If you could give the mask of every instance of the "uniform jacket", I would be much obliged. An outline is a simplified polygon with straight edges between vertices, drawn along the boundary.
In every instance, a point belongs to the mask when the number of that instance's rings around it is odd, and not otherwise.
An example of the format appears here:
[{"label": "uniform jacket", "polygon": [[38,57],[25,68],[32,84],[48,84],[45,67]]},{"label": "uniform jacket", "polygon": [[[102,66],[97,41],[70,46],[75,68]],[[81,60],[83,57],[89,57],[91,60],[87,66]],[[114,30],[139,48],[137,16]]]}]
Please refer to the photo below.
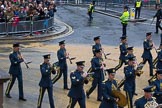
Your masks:
[{"label": "uniform jacket", "polygon": [[53,86],[52,84],[51,75],[51,71],[54,75],[55,73],[56,72],[52,71],[52,68],[46,63],[42,63],[40,66],[41,75],[41,79],[39,83],[39,86],[44,87],[52,87]]},{"label": "uniform jacket", "polygon": [[162,49],[159,53],[158,51],[158,61],[156,67],[158,69],[162,69]]},{"label": "uniform jacket", "polygon": [[65,68],[63,67],[67,66],[66,58],[65,53],[66,53],[66,49],[59,49],[57,52],[57,56],[59,61],[59,65],[61,68]]},{"label": "uniform jacket", "polygon": [[154,99],[152,98],[148,100],[147,100],[144,96],[140,98],[135,101],[135,108],[146,108],[144,107],[145,105],[148,101],[152,101]]},{"label": "uniform jacket", "polygon": [[153,58],[152,57],[151,52],[150,52],[152,48],[152,45],[149,44],[150,41],[149,40],[145,40],[143,43],[144,51],[142,57],[142,58],[147,59]]},{"label": "uniform jacket", "polygon": [[107,81],[102,83],[103,97],[103,99],[99,108],[117,108],[117,105],[114,98],[116,97],[113,97],[112,90],[116,90],[117,88],[117,84],[116,80],[111,81],[108,79]]},{"label": "uniform jacket", "polygon": [[94,55],[95,55],[95,50],[100,50],[102,48],[101,45],[102,44],[96,44],[92,46],[92,50]]},{"label": "uniform jacket", "polygon": [[125,79],[126,79],[124,83],[124,90],[127,91],[131,91],[135,92],[135,71],[134,67],[127,65],[129,66],[124,67],[124,69]]},{"label": "uniform jacket", "polygon": [[101,58],[94,57],[93,59],[92,57],[91,64],[92,70],[94,73],[93,77],[100,78],[102,78],[102,81],[104,77],[103,73],[103,69],[101,69],[103,59]]},{"label": "uniform jacket", "polygon": [[20,55],[20,52],[12,52],[9,56],[10,62],[11,64],[9,69],[9,73],[13,75],[18,75],[22,74],[21,64],[19,63],[23,62],[23,59],[19,59],[18,56],[19,53]]},{"label": "uniform jacket", "polygon": [[[161,95],[162,97],[162,80],[159,80],[157,79],[151,84],[157,87],[156,88],[154,92],[155,95]],[[160,88],[160,86],[161,86],[161,87]]]},{"label": "uniform jacket", "polygon": [[71,88],[68,94],[69,97],[76,98],[85,98],[85,93],[83,88],[84,84],[84,79],[81,74],[84,72],[79,72],[77,69],[76,71],[71,73],[70,75],[71,83]]},{"label": "uniform jacket", "polygon": [[128,44],[126,43],[121,43],[120,46],[120,55],[119,59],[121,60],[125,60],[126,58],[127,52],[127,48]]}]

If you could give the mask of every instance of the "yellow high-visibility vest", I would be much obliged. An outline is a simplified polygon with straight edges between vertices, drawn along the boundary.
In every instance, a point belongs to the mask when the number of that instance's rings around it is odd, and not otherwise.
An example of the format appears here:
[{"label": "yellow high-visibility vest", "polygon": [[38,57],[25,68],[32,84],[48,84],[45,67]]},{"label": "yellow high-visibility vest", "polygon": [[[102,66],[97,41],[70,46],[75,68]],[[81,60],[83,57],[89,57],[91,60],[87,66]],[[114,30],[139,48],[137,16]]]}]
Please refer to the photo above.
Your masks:
[{"label": "yellow high-visibility vest", "polygon": [[141,1],[137,1],[136,4],[136,8],[142,7],[141,6]]}]

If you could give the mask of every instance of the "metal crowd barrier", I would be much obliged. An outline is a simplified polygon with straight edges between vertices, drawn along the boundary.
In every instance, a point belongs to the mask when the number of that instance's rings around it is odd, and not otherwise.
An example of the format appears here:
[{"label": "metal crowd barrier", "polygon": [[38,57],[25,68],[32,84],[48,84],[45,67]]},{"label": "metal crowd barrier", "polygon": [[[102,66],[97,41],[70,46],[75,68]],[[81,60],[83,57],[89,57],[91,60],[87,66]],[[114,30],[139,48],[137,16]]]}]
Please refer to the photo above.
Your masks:
[{"label": "metal crowd barrier", "polygon": [[48,30],[49,29],[53,27],[54,22],[54,18],[53,17],[49,17],[51,18],[35,21],[31,21],[33,20],[27,21],[20,21],[16,24],[12,23],[14,22],[9,22],[5,23],[5,22],[0,23],[0,35],[16,34],[23,33],[28,33],[33,34],[33,32],[42,31]]}]

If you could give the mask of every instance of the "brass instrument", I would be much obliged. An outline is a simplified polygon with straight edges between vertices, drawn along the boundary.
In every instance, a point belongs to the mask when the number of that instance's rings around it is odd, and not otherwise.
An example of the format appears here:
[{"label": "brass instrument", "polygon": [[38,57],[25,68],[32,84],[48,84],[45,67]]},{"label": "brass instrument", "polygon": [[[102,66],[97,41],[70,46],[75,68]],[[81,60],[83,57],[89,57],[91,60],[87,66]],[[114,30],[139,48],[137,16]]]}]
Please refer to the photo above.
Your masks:
[{"label": "brass instrument", "polygon": [[127,105],[127,100],[124,94],[123,95],[113,83],[112,86],[112,93],[113,97],[120,99],[117,101],[117,103],[119,107],[123,107]]},{"label": "brass instrument", "polygon": [[150,84],[157,79],[157,73],[155,73],[148,81],[149,85]]},{"label": "brass instrument", "polygon": [[112,90],[112,93],[114,97],[119,99],[119,101],[117,103],[119,107],[123,107],[127,105],[127,100],[124,94],[123,94],[118,90]]},{"label": "brass instrument", "polygon": [[84,79],[84,83],[87,84],[88,84],[89,81],[91,81],[92,75],[95,73],[93,72],[89,73],[87,73],[87,75]]},{"label": "brass instrument", "polygon": [[144,108],[158,108],[159,106],[157,102],[156,103],[155,99],[154,97],[152,101],[147,101],[147,102],[144,106]]},{"label": "brass instrument", "polygon": [[[55,71],[56,74],[60,73],[60,69],[59,62],[56,62],[52,64],[52,70]],[[52,79],[52,83],[54,84],[55,75]]]}]

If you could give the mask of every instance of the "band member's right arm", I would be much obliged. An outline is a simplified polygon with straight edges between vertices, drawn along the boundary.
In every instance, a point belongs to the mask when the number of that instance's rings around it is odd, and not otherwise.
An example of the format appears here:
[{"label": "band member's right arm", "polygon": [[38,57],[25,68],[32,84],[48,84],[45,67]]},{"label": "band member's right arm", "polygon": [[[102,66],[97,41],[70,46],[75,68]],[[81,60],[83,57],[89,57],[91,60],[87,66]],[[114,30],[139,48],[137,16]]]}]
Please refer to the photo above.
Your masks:
[{"label": "band member's right arm", "polygon": [[19,63],[23,62],[23,59],[20,59],[13,54],[10,54],[9,57],[11,64],[16,65],[17,64],[21,64]]},{"label": "band member's right arm", "polygon": [[127,50],[125,46],[121,44],[120,46],[120,50],[121,54],[126,55],[127,54]]},{"label": "band member's right arm", "polygon": [[57,53],[57,56],[59,61],[63,61],[66,60],[66,57],[63,51],[59,50]]},{"label": "band member's right arm", "polygon": [[[96,71],[101,69],[101,66],[99,65],[98,66],[96,65],[97,64],[97,60],[94,59],[92,59],[91,64],[92,65],[92,69],[93,71]],[[98,63],[98,64],[100,64]]]},{"label": "band member's right arm", "polygon": [[152,48],[152,44],[151,46],[147,43],[146,39],[143,44],[145,50],[151,50]]}]

